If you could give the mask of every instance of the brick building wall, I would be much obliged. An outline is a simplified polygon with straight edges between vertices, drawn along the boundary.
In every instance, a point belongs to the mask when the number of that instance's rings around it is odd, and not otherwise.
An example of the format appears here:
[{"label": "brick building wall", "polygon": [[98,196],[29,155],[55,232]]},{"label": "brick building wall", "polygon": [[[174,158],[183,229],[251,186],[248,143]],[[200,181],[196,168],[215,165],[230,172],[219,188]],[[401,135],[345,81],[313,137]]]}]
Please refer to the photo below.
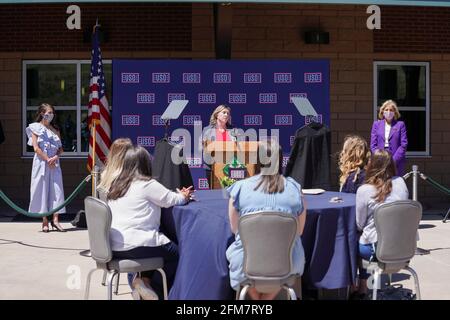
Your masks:
[{"label": "brick building wall", "polygon": [[374,52],[381,52],[406,53],[450,53],[450,8],[445,8],[431,7],[427,8],[419,7],[389,7],[387,6],[382,8],[382,30],[374,32]]},{"label": "brick building wall", "polygon": [[[66,26],[66,20],[69,15],[65,12],[68,5],[60,4],[30,5],[1,5],[0,10],[0,51],[16,52],[41,51],[49,52],[70,51],[90,52],[90,42],[83,41],[84,30],[90,31],[97,18],[102,26],[107,32],[108,40],[101,48],[106,51],[139,51],[144,50],[161,51],[168,50],[179,51],[191,51],[191,5],[186,3],[170,4],[143,4],[135,3],[133,4],[117,4],[113,5],[103,4],[81,4],[81,30],[68,30]],[[14,22],[9,18],[14,16]]]},{"label": "brick building wall", "polygon": [[[450,186],[450,89],[450,38],[442,38],[438,27],[419,27],[413,32],[410,25],[398,26],[405,16],[416,17],[426,25],[445,20],[450,11],[446,9],[390,7],[382,7],[382,28],[379,32],[366,29],[366,7],[349,5],[313,5],[233,4],[232,59],[310,59],[323,58],[330,59],[330,92],[332,143],[333,155],[338,152],[345,136],[354,132],[370,140],[370,131],[373,120],[373,61],[383,60],[404,61],[430,61],[431,109],[431,157],[408,159],[407,165],[418,164],[420,170],[446,186]],[[147,4],[123,6],[120,10],[114,5],[90,5],[89,10],[84,9],[89,5],[81,4],[83,25],[92,25],[95,16],[103,12],[99,19],[106,26],[113,26],[120,21],[121,28],[109,30],[110,43],[101,46],[104,59],[121,58],[179,58],[214,59],[214,33],[213,4],[195,4],[188,6]],[[53,41],[48,37],[44,45],[37,39],[49,32],[48,28],[22,19],[15,32],[20,33],[23,40],[21,50],[17,51],[5,40],[0,41],[0,109],[1,119],[6,136],[6,142],[0,145],[0,187],[10,196],[25,207],[29,198],[29,184],[32,159],[21,159],[22,119],[22,60],[33,59],[90,59],[88,44],[82,42],[82,37],[65,28],[65,5],[48,5],[58,12],[60,19],[52,24],[58,32],[58,49],[47,44]],[[144,42],[135,39],[136,16],[144,22],[146,15],[156,17],[152,13],[156,7],[159,11],[157,16],[181,15],[183,38],[181,45],[178,33],[166,28],[162,18],[158,24],[148,24],[140,29],[147,36]],[[66,195],[68,195],[86,174],[85,159],[64,159],[62,163]],[[419,198],[425,206],[449,202],[444,196],[420,181]],[[330,45],[304,44],[303,32],[313,28],[320,28],[330,33]],[[335,159],[332,166],[332,176],[336,187],[338,174]],[[5,8],[22,8],[35,6],[0,6],[0,17]],[[35,36],[30,37],[29,26],[35,27]],[[79,200],[72,208],[82,207]],[[114,11],[113,18],[104,11]],[[28,14],[28,19],[35,19],[34,14]],[[84,16],[84,11],[89,12],[89,16]],[[30,43],[25,49],[23,43]]]}]

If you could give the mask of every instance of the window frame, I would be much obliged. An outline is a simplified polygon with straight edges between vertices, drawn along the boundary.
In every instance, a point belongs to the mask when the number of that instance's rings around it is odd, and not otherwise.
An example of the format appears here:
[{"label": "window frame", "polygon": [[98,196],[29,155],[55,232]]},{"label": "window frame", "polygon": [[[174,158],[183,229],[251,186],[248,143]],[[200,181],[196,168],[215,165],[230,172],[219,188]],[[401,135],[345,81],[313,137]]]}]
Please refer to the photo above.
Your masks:
[{"label": "window frame", "polygon": [[374,121],[378,119],[378,67],[383,65],[402,66],[416,66],[425,67],[425,86],[426,102],[424,107],[412,106],[398,106],[400,113],[403,111],[425,111],[425,123],[426,127],[425,134],[425,151],[406,151],[406,158],[421,157],[431,157],[430,150],[430,62],[424,61],[397,61],[393,60],[387,61],[377,60],[373,62],[373,86],[374,90],[373,101],[373,115]]},{"label": "window frame", "polygon": [[[65,158],[86,159],[89,153],[81,151],[81,112],[88,110],[88,105],[81,105],[81,66],[85,64],[90,66],[91,60],[72,60],[23,60],[22,63],[22,132],[24,133],[27,125],[27,111],[33,110],[34,111],[38,109],[38,106],[27,106],[27,65],[36,64],[46,65],[57,64],[72,64],[76,65],[76,105],[72,106],[66,105],[63,106],[55,105],[57,112],[63,110],[76,111],[76,117],[77,151],[73,152],[65,151],[61,156]],[[34,156],[34,152],[27,152],[27,140],[26,135],[22,134],[22,158],[30,158]],[[104,64],[112,64],[112,59],[105,59],[101,61]]]}]

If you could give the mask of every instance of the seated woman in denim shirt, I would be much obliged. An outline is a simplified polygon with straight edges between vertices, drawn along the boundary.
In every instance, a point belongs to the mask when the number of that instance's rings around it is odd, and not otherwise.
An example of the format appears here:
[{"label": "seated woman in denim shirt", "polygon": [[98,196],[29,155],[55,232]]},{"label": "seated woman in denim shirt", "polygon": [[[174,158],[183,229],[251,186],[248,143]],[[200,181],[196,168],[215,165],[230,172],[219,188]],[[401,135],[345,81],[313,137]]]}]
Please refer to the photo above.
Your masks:
[{"label": "seated woman in denim shirt", "polygon": [[[244,250],[238,233],[238,223],[240,216],[263,210],[265,211],[272,210],[285,212],[297,217],[298,223],[298,235],[295,242],[292,254],[293,264],[293,274],[303,274],[305,260],[303,247],[300,237],[303,231],[306,217],[306,211],[301,194],[301,186],[293,179],[289,177],[283,177],[281,174],[282,154],[281,149],[278,144],[269,141],[259,143],[259,155],[264,154],[271,158],[269,161],[264,161],[266,165],[261,165],[261,173],[244,180],[239,181],[230,186],[227,190],[230,196],[229,207],[229,217],[232,231],[235,235],[235,240],[227,250],[226,255],[229,262],[230,276],[231,286],[237,291],[245,277],[243,270],[243,266]],[[265,300],[273,299],[278,293],[278,291],[271,293],[259,293],[255,288],[251,288],[248,292],[249,296],[254,300],[264,299]]]},{"label": "seated woman in denim shirt", "polygon": [[343,148],[340,154],[339,161],[339,168],[341,172],[340,179],[340,191],[348,193],[356,193],[357,189],[364,183],[365,175],[365,167],[370,156],[370,151],[367,143],[365,139],[357,135],[350,135],[345,138]]}]

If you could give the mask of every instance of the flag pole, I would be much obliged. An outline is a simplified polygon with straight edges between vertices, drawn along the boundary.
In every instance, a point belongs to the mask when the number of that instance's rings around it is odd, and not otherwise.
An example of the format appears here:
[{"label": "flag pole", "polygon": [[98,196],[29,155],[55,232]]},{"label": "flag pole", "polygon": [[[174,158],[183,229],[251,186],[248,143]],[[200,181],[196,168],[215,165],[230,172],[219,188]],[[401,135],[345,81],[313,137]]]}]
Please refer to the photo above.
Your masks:
[{"label": "flag pole", "polygon": [[97,196],[96,191],[97,176],[96,167],[96,140],[96,121],[97,120],[93,119],[92,124],[92,130],[93,144],[92,149],[93,147],[92,162],[91,170],[92,190],[92,196],[95,197]]},{"label": "flag pole", "polygon": [[[92,119],[92,131],[93,143],[92,150],[93,148],[92,161],[91,171],[92,191],[92,195],[93,197],[97,197],[96,187],[97,185],[97,178],[96,157],[96,119]],[[94,35],[96,31],[96,28],[100,26],[98,22],[98,18],[97,17],[95,25],[93,27],[92,34]]]}]

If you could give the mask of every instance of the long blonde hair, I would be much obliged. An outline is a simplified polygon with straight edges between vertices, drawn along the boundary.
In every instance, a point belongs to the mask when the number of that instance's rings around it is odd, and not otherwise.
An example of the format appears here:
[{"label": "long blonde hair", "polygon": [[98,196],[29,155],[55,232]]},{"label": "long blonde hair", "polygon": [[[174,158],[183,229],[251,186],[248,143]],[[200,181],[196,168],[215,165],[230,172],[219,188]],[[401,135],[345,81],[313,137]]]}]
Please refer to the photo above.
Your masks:
[{"label": "long blonde hair", "polygon": [[384,150],[377,150],[371,157],[366,172],[365,183],[373,185],[376,188],[377,192],[373,198],[378,202],[383,202],[386,198],[392,191],[392,178],[396,175],[396,170],[395,163],[390,153]]},{"label": "long blonde hair", "polygon": [[117,177],[120,173],[122,169],[123,165],[124,157],[127,151],[133,147],[132,141],[128,138],[117,138],[112,144],[109,152],[107,156],[106,165],[101,175],[101,179],[100,183],[97,187],[108,193],[112,183]]},{"label": "long blonde hair", "polygon": [[388,100],[384,102],[380,108],[378,115],[379,120],[380,119],[384,119],[384,111],[388,106],[392,106],[394,110],[394,119],[396,120],[401,117],[398,107],[395,101],[391,100]]},{"label": "long blonde hair", "polygon": [[231,126],[231,108],[225,105],[219,105],[213,112],[211,115],[210,120],[210,124],[211,126],[215,126],[217,122],[217,118],[219,113],[225,109],[229,111],[229,119],[227,123],[227,126]]},{"label": "long blonde hair", "polygon": [[345,138],[342,150],[339,157],[339,162],[338,162],[341,173],[339,180],[341,189],[345,183],[348,177],[352,172],[356,171],[354,179],[355,182],[360,172],[366,165],[370,156],[370,151],[366,140],[360,136],[356,135],[350,135]]}]

